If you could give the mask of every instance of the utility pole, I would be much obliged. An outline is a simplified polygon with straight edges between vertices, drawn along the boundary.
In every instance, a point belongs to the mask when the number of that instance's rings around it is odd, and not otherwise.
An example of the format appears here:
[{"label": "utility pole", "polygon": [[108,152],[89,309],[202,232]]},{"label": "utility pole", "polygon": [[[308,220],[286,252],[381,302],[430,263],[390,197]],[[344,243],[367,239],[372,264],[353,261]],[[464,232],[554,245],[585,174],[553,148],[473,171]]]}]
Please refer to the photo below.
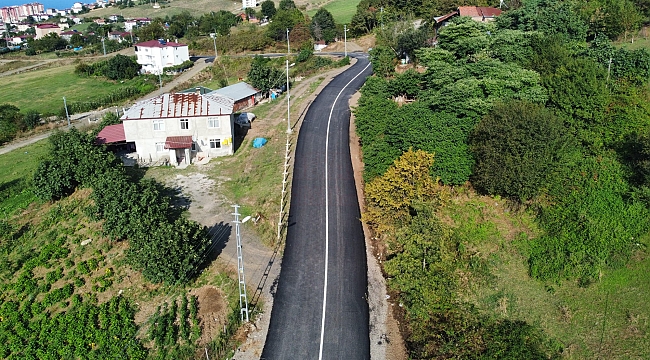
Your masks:
[{"label": "utility pole", "polygon": [[344,49],[345,57],[347,57],[347,25],[344,24]]},{"label": "utility pole", "polygon": [[65,112],[66,112],[66,116],[68,124],[68,128],[70,128],[70,118],[69,113],[67,107],[66,99],[67,98],[63,97]]},{"label": "utility pole", "polygon": [[215,32],[213,37],[211,33],[211,36],[213,39],[215,55],[215,62],[217,58],[218,57],[216,43],[216,41],[217,33],[215,28]]},{"label": "utility pole", "polygon": [[287,54],[290,54],[290,47],[289,34],[289,30],[287,27],[286,31],[287,35],[287,43],[288,49]]},{"label": "utility pole", "polygon": [[381,27],[382,31],[384,27],[383,20],[383,7],[379,8],[381,9],[380,12],[381,20],[380,18],[381,23]]},{"label": "utility pole", "polygon": [[238,212],[239,205],[231,205],[236,210],[231,214],[235,216],[235,220],[233,222],[235,225],[236,240],[237,246],[238,277],[239,283],[239,298],[240,306],[241,320],[248,322],[249,320],[248,306],[245,282],[244,269],[242,249],[240,231],[240,226],[241,222],[239,219],[240,214]]},{"label": "utility pole", "polygon": [[104,56],[106,56],[105,39],[104,36],[103,38],[102,36],[102,40],[103,52]]},{"label": "utility pole", "polygon": [[290,118],[290,100],[289,79],[289,62],[287,58],[286,63],[286,78],[287,98],[287,134],[289,134],[293,131],[291,129]]},{"label": "utility pole", "polygon": [[159,83],[160,89],[162,92],[162,81],[161,77],[162,71],[161,69],[160,72],[158,73],[159,79]]}]

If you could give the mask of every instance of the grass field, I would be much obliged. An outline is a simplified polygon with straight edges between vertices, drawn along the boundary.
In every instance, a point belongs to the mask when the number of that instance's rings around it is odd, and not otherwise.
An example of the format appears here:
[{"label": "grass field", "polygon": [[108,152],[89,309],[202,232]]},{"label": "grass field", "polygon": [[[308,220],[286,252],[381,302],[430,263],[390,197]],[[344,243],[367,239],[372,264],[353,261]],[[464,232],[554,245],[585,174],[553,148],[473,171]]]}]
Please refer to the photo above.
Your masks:
[{"label": "grass field", "polygon": [[603,272],[600,281],[587,287],[580,287],[574,282],[565,282],[561,284],[547,284],[531,278],[528,274],[526,251],[527,238],[537,234],[531,214],[513,214],[506,209],[507,204],[500,200],[476,197],[472,195],[446,210],[456,221],[460,219],[472,229],[474,237],[488,240],[471,245],[476,247],[487,262],[490,274],[483,283],[468,283],[463,287],[462,296],[465,300],[474,304],[484,313],[513,320],[522,320],[540,328],[553,339],[563,344],[565,359],[650,359],[650,343],[647,338],[650,331],[650,303],[642,299],[650,298],[650,258],[643,249],[623,268]]},{"label": "grass field", "polygon": [[[327,2],[323,7],[330,12],[333,16],[336,23],[345,24],[349,24],[353,16],[356,12],[356,8],[360,1],[361,0],[334,0],[336,1]],[[315,14],[320,6],[307,11],[311,17]]]},{"label": "grass field", "polygon": [[2,78],[3,88],[12,90],[0,92],[0,103],[10,103],[24,110],[32,109],[44,113],[56,113],[63,105],[63,96],[70,102],[81,102],[97,98],[107,94],[116,89],[132,83],[128,81],[122,83],[109,81],[102,78],[83,78],[74,74],[75,65],[67,65],[7,76]]},{"label": "grass field", "polygon": [[78,15],[81,17],[101,17],[105,18],[113,14],[120,14],[126,18],[143,17],[147,17],[152,18],[159,17],[163,18],[181,13],[187,11],[194,16],[199,16],[204,13],[222,10],[231,11],[235,11],[241,8],[241,1],[218,0],[172,0],[166,3],[161,3],[161,8],[155,10],[152,5],[139,5],[129,8],[120,9],[117,7],[112,7],[93,10],[86,14]]}]

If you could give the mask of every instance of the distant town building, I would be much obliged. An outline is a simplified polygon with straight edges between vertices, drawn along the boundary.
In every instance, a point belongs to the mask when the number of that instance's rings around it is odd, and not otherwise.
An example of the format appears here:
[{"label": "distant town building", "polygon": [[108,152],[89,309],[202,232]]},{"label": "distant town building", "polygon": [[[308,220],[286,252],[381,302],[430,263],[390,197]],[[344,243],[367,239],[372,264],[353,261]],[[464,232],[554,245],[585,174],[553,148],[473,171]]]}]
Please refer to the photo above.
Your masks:
[{"label": "distant town building", "polygon": [[256,7],[257,3],[256,4],[256,0],[242,0],[242,7],[243,9],[248,8]]},{"label": "distant town building", "polygon": [[82,11],[83,11],[83,4],[80,2],[75,2],[72,7],[71,10],[72,13],[76,14]]},{"label": "distant town building", "polygon": [[13,24],[19,23],[23,20],[27,19],[28,16],[31,16],[45,13],[45,9],[42,3],[29,3],[21,5],[13,6],[7,6],[0,8],[0,17],[2,17],[3,21]]},{"label": "distant town building", "polygon": [[142,65],[142,71],[146,73],[161,74],[164,68],[182,64],[189,59],[188,45],[160,40],[152,40],[145,42],[135,44],[135,51],[137,58],[137,63]]}]

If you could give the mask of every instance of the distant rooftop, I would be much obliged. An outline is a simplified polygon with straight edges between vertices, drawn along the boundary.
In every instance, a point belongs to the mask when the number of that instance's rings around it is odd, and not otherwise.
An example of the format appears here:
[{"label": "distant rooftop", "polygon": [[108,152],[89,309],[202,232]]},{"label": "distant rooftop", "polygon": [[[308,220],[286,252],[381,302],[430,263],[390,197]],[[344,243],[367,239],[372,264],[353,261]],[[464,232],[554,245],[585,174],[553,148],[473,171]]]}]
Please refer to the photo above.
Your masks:
[{"label": "distant rooftop", "polygon": [[151,40],[144,42],[135,44],[134,46],[143,47],[155,48],[174,47],[181,47],[188,46],[185,44],[178,43],[172,42],[168,42],[161,40]]},{"label": "distant rooftop", "polygon": [[159,119],[168,118],[175,118],[205,116],[211,116],[228,115],[232,113],[234,102],[232,99],[213,93],[202,95],[194,93],[168,93],[151,98],[138,102],[129,109],[120,119],[125,120]]}]

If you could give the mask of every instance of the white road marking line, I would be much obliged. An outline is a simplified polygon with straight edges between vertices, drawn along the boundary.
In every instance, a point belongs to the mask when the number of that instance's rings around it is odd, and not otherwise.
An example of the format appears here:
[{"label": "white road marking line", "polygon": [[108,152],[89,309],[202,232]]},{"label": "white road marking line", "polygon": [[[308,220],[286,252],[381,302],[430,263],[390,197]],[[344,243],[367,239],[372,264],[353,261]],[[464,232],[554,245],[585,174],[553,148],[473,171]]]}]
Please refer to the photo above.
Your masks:
[{"label": "white road marking line", "polygon": [[329,204],[328,199],[328,150],[330,126],[332,116],[334,107],[338,99],[344,90],[372,64],[368,62],[368,65],[363,69],[342,88],[335,99],[331,107],[327,125],[325,155],[325,194],[326,216],[326,233],[325,265],[324,282],[323,303],[321,327],[321,334],[319,352],[319,360],[322,360],[325,327],[326,305],[327,288],[328,268],[329,228],[329,215],[328,208]]}]

